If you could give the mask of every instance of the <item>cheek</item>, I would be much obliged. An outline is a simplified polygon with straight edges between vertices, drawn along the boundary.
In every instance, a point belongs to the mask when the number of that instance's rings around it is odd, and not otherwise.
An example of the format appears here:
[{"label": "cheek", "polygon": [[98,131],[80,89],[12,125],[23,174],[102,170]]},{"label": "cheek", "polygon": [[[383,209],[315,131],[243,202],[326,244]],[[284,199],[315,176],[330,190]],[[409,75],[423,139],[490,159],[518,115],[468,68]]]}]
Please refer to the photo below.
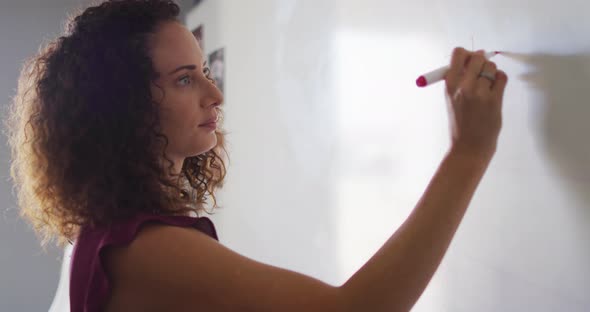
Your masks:
[{"label": "cheek", "polygon": [[169,139],[170,143],[178,141],[187,130],[189,123],[186,116],[182,112],[169,110],[167,111],[161,112],[161,124],[163,132]]},{"label": "cheek", "polygon": [[194,114],[189,111],[178,111],[173,117],[170,121],[170,128],[172,129],[176,136],[190,136],[192,132],[194,132],[198,125],[198,122],[194,116]]},{"label": "cheek", "polygon": [[[189,97],[179,95],[173,96],[170,94],[167,102],[165,106],[166,109],[162,112],[162,119],[164,120],[172,126],[177,128],[190,126],[195,118],[195,106],[191,104]],[[168,93],[172,93],[171,91]]]},{"label": "cheek", "polygon": [[164,127],[164,123],[169,134],[177,140],[185,140],[195,136],[195,131],[199,130],[198,125],[202,120],[203,116],[199,115],[198,107],[199,107],[195,100],[197,98],[196,95],[187,90],[166,90],[167,102],[162,106],[165,108],[161,113],[161,119]]}]

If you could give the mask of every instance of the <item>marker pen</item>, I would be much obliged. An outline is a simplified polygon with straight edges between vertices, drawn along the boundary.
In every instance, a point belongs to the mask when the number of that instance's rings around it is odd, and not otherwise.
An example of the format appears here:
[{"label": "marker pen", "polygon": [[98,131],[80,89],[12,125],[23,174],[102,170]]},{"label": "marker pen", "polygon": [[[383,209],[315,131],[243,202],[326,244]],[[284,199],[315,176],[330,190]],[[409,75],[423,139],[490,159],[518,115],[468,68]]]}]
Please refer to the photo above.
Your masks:
[{"label": "marker pen", "polygon": [[[443,80],[446,74],[450,68],[450,64],[446,66],[442,67],[420,76],[416,81],[417,87],[424,87],[430,85],[439,81]],[[488,59],[502,52],[496,51],[492,52],[488,52],[484,54],[485,58]]]}]

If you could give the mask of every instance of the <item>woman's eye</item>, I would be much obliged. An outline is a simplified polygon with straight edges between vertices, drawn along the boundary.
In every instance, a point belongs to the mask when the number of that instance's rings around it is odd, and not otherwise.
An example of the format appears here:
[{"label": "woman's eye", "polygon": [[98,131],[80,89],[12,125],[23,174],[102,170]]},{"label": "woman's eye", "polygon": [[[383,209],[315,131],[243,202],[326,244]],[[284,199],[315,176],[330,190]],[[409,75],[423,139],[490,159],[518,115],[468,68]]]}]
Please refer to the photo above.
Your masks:
[{"label": "woman's eye", "polygon": [[[185,85],[189,83],[190,83],[190,77],[188,76],[184,76],[178,80],[181,84],[181,85]],[[185,83],[182,82],[187,82]]]},{"label": "woman's eye", "polygon": [[208,79],[210,76],[210,68],[208,67],[204,67],[203,72]]}]

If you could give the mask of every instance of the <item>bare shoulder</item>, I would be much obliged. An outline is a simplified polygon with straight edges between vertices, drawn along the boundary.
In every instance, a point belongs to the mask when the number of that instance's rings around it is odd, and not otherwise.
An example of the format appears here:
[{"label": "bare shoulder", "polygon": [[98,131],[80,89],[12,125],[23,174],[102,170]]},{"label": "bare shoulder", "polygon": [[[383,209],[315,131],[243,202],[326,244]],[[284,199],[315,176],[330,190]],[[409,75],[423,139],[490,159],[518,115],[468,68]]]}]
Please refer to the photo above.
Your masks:
[{"label": "bare shoulder", "polygon": [[340,287],[335,287],[311,277],[288,270],[260,263],[236,253],[205,234],[195,229],[161,224],[145,225],[139,232],[133,242],[127,246],[108,249],[104,254],[105,264],[113,286],[108,311],[117,311],[125,307],[125,311],[130,311],[130,307],[137,307],[137,311],[160,310],[191,311],[202,309],[209,311],[346,311],[345,296],[341,295]]}]

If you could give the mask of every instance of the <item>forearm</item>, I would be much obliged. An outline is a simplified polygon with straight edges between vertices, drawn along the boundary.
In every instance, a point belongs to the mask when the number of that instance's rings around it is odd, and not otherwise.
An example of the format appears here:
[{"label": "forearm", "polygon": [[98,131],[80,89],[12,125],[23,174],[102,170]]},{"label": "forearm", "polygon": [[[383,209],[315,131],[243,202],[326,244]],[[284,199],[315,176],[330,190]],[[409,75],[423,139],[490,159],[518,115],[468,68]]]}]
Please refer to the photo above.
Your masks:
[{"label": "forearm", "polygon": [[477,157],[451,150],[445,157],[417,205],[408,218],[375,255],[342,286],[342,291],[352,311],[409,311],[421,295],[440,263],[453,237],[473,195],[492,157]]}]

